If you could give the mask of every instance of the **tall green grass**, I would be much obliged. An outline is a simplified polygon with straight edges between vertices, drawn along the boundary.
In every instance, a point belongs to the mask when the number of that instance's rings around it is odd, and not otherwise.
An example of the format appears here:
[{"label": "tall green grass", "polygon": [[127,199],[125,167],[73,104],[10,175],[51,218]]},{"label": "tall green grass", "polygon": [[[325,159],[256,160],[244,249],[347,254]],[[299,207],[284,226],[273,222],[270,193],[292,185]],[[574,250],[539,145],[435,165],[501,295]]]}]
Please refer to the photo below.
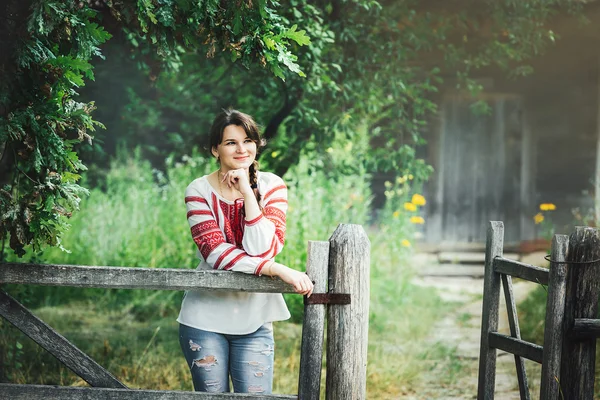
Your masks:
[{"label": "tall green grass", "polygon": [[[371,240],[371,287],[368,383],[369,398],[388,398],[419,384],[421,373],[429,368],[432,353],[421,349],[426,336],[438,315],[449,309],[434,292],[411,284],[410,247],[400,243],[405,239],[412,239],[414,229],[407,219],[413,214],[403,211],[402,204],[410,198],[410,184],[394,183],[380,221],[369,221],[371,193],[368,174],[362,171],[350,176],[332,176],[325,174],[318,162],[305,157],[285,175],[289,190],[289,204],[286,245],[278,260],[294,269],[305,269],[307,240],[327,240],[339,223],[356,223],[365,226]],[[29,252],[22,260],[48,263],[163,268],[194,268],[198,262],[186,219],[183,194],[188,182],[215,169],[215,163],[200,156],[192,156],[179,163],[168,161],[165,174],[152,170],[147,162],[136,156],[121,156],[113,162],[104,186],[93,190],[71,222],[71,229],[62,240],[69,253],[52,248],[38,253]],[[191,389],[191,382],[177,343],[176,322],[181,296],[180,292],[83,289],[22,286],[12,285],[9,291],[34,309],[43,318],[132,387],[163,389]],[[84,384],[79,379],[5,323],[0,322],[0,351],[5,378],[12,382],[56,384]],[[297,324],[279,323],[275,330],[277,342],[275,391],[282,393],[295,393],[299,361],[300,328]],[[303,305],[301,295],[285,295],[295,322],[301,321]]]}]

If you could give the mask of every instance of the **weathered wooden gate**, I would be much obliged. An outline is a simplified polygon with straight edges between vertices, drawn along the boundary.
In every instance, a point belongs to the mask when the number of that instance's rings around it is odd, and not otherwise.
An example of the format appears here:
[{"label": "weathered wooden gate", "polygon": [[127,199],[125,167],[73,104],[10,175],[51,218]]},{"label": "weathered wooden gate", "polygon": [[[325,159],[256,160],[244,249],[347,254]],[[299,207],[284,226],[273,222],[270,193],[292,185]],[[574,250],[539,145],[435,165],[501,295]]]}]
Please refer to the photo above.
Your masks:
[{"label": "weathered wooden gate", "polygon": [[[550,270],[502,258],[504,230],[502,222],[490,221],[487,236],[479,368],[478,400],[494,398],[496,363],[496,350],[502,350],[514,355],[521,399],[530,399],[523,357],[542,364],[540,399],[546,400],[563,399],[592,400],[594,393],[594,383],[596,338],[600,337],[600,321],[597,317],[600,288],[600,230],[593,228],[579,227],[568,237],[564,235],[555,235],[552,242]],[[521,340],[512,287],[512,276],[548,286],[543,346]],[[498,333],[498,318],[500,286],[501,281],[505,295],[511,336]]]},{"label": "weathered wooden gate", "polygon": [[[229,399],[233,398],[306,399],[320,399],[320,390],[326,306],[328,313],[326,384],[326,399],[365,399],[369,308],[369,281],[370,243],[362,226],[341,224],[327,242],[308,242],[307,272],[315,282],[314,294],[306,299],[302,337],[298,395],[227,394],[129,389],[114,376],[6,293],[0,290],[0,314],[87,382],[92,387],[67,387],[44,385],[0,384],[0,398],[15,399],[63,399],[75,397],[89,399],[162,399]],[[294,293],[293,287],[281,281],[227,271],[200,271],[176,269],[160,269],[2,263],[0,267],[0,284],[5,283],[116,289],[180,290],[203,289],[279,293]]]}]

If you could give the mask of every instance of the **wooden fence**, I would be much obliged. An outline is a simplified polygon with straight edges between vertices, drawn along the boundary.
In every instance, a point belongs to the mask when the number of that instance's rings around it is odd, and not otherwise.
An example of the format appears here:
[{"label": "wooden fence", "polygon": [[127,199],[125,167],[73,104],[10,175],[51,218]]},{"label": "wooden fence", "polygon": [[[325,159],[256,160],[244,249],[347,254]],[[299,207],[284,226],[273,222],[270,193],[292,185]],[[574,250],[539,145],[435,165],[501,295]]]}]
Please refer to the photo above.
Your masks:
[{"label": "wooden fence", "polygon": [[[595,355],[596,340],[600,335],[600,319],[597,319],[600,288],[600,230],[587,227],[577,227],[571,235],[555,235],[552,244],[549,269],[542,268],[503,258],[503,242],[504,228],[502,222],[492,221],[489,226],[487,236],[479,368],[478,400],[494,398],[496,359],[496,350],[500,349],[514,355],[521,399],[529,399],[530,395],[523,358],[542,364],[540,398],[544,400],[567,399],[585,400],[594,398]],[[512,286],[512,276],[547,286],[547,297],[543,347],[521,339]],[[510,335],[504,335],[497,332],[498,326],[499,296],[501,283],[505,294]]]},{"label": "wooden fence", "polygon": [[[370,243],[361,225],[341,224],[335,231],[328,242],[308,242],[307,272],[315,283],[314,294],[306,299],[302,337],[298,395],[227,394],[131,389],[6,293],[0,290],[0,315],[36,342],[88,383],[92,387],[67,387],[44,385],[0,384],[0,398],[15,399],[64,399],[68,398],[145,400],[162,399],[231,399],[235,398],[254,399],[319,399],[320,394],[325,318],[327,311],[326,386],[326,400],[366,399],[366,377],[369,307],[369,287]],[[161,269],[3,263],[0,267],[0,284],[17,284],[63,286],[87,288],[167,290],[193,290],[202,289],[278,293],[294,293],[293,288],[279,280],[227,271],[200,271],[176,269]]]}]

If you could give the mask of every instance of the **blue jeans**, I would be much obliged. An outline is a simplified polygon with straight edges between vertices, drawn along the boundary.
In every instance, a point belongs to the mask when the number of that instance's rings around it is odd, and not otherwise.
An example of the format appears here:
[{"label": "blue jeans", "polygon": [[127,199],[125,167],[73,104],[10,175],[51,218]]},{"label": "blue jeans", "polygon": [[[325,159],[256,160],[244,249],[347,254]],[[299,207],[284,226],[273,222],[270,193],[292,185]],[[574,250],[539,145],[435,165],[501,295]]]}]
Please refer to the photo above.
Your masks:
[{"label": "blue jeans", "polygon": [[180,324],[179,331],[179,339],[181,347],[191,372],[195,391],[206,392],[230,392],[229,377],[230,375],[235,393],[272,393],[274,350],[272,323],[266,323],[253,333],[242,335],[223,334],[201,330]]}]

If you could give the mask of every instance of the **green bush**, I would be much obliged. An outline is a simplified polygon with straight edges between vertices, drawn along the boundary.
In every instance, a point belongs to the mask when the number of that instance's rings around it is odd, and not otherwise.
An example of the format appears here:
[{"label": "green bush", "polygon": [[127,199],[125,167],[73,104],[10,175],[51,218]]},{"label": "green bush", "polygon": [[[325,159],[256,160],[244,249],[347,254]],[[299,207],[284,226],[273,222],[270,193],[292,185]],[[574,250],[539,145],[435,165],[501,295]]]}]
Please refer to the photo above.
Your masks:
[{"label": "green bush", "polygon": [[[132,156],[122,155],[112,162],[104,187],[92,190],[89,197],[81,202],[81,212],[72,217],[70,230],[64,235],[63,245],[69,252],[50,247],[39,253],[28,253],[21,261],[60,264],[161,268],[194,268],[198,262],[186,219],[183,194],[187,185],[194,179],[216,169],[214,161],[195,154],[176,163],[168,159],[166,174],[155,170],[136,153]],[[289,204],[286,245],[282,253],[277,257],[278,261],[298,270],[305,270],[307,240],[327,240],[339,223],[366,224],[370,208],[369,176],[365,173],[351,176],[341,176],[334,179],[326,177],[316,161],[311,162],[305,157],[300,163],[289,171],[285,178],[289,188]],[[63,304],[75,300],[95,299],[112,307],[128,307],[142,320],[154,314],[164,315],[176,312],[182,293],[165,291],[117,290],[12,286],[10,291],[28,305],[34,307]],[[301,295],[285,295],[294,321],[301,321],[303,308]]]}]

